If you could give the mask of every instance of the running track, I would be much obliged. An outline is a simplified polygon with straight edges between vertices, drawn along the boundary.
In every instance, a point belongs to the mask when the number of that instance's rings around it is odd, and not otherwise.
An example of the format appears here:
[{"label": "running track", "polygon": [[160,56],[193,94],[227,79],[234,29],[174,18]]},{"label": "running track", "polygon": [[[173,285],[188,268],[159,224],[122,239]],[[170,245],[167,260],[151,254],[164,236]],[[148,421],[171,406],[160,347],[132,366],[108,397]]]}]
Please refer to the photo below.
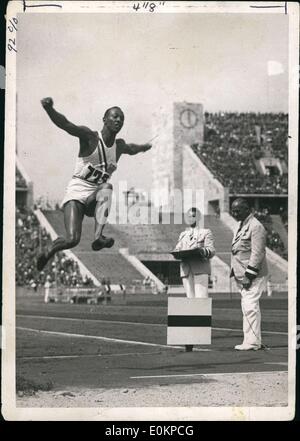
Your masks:
[{"label": "running track", "polygon": [[242,342],[242,318],[238,299],[219,298],[213,300],[213,322],[212,345],[196,347],[194,352],[186,354],[183,347],[167,347],[166,342],[166,331],[167,309],[165,297],[149,296],[145,300],[137,295],[128,297],[127,305],[95,305],[43,304],[41,297],[33,296],[17,297],[17,353],[17,375],[37,381],[52,381],[55,389],[71,387],[96,387],[103,388],[136,387],[184,383],[188,384],[197,382],[207,374],[241,373],[252,372],[287,371],[287,298],[261,299],[263,342],[269,348],[260,351],[240,352],[234,350],[233,346]]}]

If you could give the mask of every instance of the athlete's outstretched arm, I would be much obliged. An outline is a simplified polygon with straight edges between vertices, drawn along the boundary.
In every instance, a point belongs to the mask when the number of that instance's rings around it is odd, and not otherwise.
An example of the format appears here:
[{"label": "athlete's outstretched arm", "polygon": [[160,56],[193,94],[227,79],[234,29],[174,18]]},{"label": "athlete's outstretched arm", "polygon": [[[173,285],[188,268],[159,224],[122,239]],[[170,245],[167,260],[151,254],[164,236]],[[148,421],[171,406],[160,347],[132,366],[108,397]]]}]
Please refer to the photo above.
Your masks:
[{"label": "athlete's outstretched arm", "polygon": [[118,149],[120,150],[120,154],[126,154],[133,155],[137,154],[141,152],[145,152],[150,149],[151,149],[152,145],[148,143],[139,145],[135,144],[132,143],[128,144],[122,139],[118,139],[117,142]]},{"label": "athlete's outstretched arm", "polygon": [[41,103],[51,120],[56,126],[64,130],[71,135],[80,138],[84,138],[88,136],[93,133],[88,127],[82,126],[78,126],[68,121],[66,117],[55,110],[53,106],[53,98],[48,97],[41,100]]}]

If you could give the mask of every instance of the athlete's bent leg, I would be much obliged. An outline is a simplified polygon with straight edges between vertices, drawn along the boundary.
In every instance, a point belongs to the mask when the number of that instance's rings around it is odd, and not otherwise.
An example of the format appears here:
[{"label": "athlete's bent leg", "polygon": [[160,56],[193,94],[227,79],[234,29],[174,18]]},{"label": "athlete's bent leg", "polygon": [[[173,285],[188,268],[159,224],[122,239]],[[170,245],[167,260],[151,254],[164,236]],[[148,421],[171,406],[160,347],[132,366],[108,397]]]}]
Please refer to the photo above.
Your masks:
[{"label": "athlete's bent leg", "polygon": [[103,183],[99,189],[96,195],[95,220],[95,239],[91,246],[93,250],[97,251],[103,248],[109,248],[113,246],[114,242],[114,238],[106,238],[102,233],[108,217],[110,211],[112,200],[112,194],[113,188],[110,183]]},{"label": "athlete's bent leg", "polygon": [[79,202],[75,200],[72,200],[67,202],[64,206],[64,218],[66,233],[66,238],[60,237],[55,240],[52,244],[51,248],[45,253],[41,254],[38,258],[37,264],[37,268],[39,271],[42,270],[49,260],[59,251],[72,248],[76,246],[80,241],[82,226],[82,222],[84,215],[84,205]]}]

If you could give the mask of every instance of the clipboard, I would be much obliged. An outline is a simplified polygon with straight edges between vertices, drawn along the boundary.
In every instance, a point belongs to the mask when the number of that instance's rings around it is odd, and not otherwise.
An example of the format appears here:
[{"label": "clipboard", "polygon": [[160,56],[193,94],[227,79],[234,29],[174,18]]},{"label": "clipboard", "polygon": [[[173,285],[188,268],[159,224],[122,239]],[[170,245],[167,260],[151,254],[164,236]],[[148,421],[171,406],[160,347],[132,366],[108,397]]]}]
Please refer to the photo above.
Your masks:
[{"label": "clipboard", "polygon": [[169,253],[172,254],[175,259],[180,260],[188,258],[197,258],[201,260],[202,260],[202,257],[200,253],[199,252],[199,248],[192,248],[194,249],[182,250],[177,250],[179,251],[173,250]]}]

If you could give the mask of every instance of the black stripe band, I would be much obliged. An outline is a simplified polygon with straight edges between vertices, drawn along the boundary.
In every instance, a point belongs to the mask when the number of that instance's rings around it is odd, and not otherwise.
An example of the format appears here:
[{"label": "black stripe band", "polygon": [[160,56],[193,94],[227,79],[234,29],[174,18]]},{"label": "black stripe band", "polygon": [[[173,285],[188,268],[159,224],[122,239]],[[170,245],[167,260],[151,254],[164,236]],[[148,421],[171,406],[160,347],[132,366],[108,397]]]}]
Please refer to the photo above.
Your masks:
[{"label": "black stripe band", "polygon": [[73,175],[72,178],[74,178],[82,180],[85,182],[94,186],[97,187],[99,186],[99,183],[92,183],[84,178],[79,176]]},{"label": "black stripe band", "polygon": [[246,270],[245,275],[249,280],[254,280],[255,279],[257,275],[255,275],[251,273],[248,273]]},{"label": "black stripe band", "polygon": [[181,315],[169,315],[168,318],[168,326],[173,327],[171,326],[178,327],[210,327],[211,325],[211,316],[199,316],[189,315],[185,316]]},{"label": "black stripe band", "polygon": [[[105,171],[107,171],[107,162],[105,150],[103,142],[101,138],[99,138],[101,144],[102,150],[103,160],[105,164]],[[102,162],[101,160],[100,163]]]},{"label": "black stripe band", "polygon": [[[102,158],[103,154],[102,149],[103,151],[103,147],[100,152],[99,142],[100,143],[102,148],[102,145],[100,137],[99,136],[99,141],[97,147],[98,151],[99,163],[100,164],[102,165],[104,160],[104,158]],[[102,156],[101,154],[102,152]]]},{"label": "black stripe band", "polygon": [[248,269],[253,271],[257,273],[260,271],[256,268],[249,265],[248,264],[247,269]]}]

